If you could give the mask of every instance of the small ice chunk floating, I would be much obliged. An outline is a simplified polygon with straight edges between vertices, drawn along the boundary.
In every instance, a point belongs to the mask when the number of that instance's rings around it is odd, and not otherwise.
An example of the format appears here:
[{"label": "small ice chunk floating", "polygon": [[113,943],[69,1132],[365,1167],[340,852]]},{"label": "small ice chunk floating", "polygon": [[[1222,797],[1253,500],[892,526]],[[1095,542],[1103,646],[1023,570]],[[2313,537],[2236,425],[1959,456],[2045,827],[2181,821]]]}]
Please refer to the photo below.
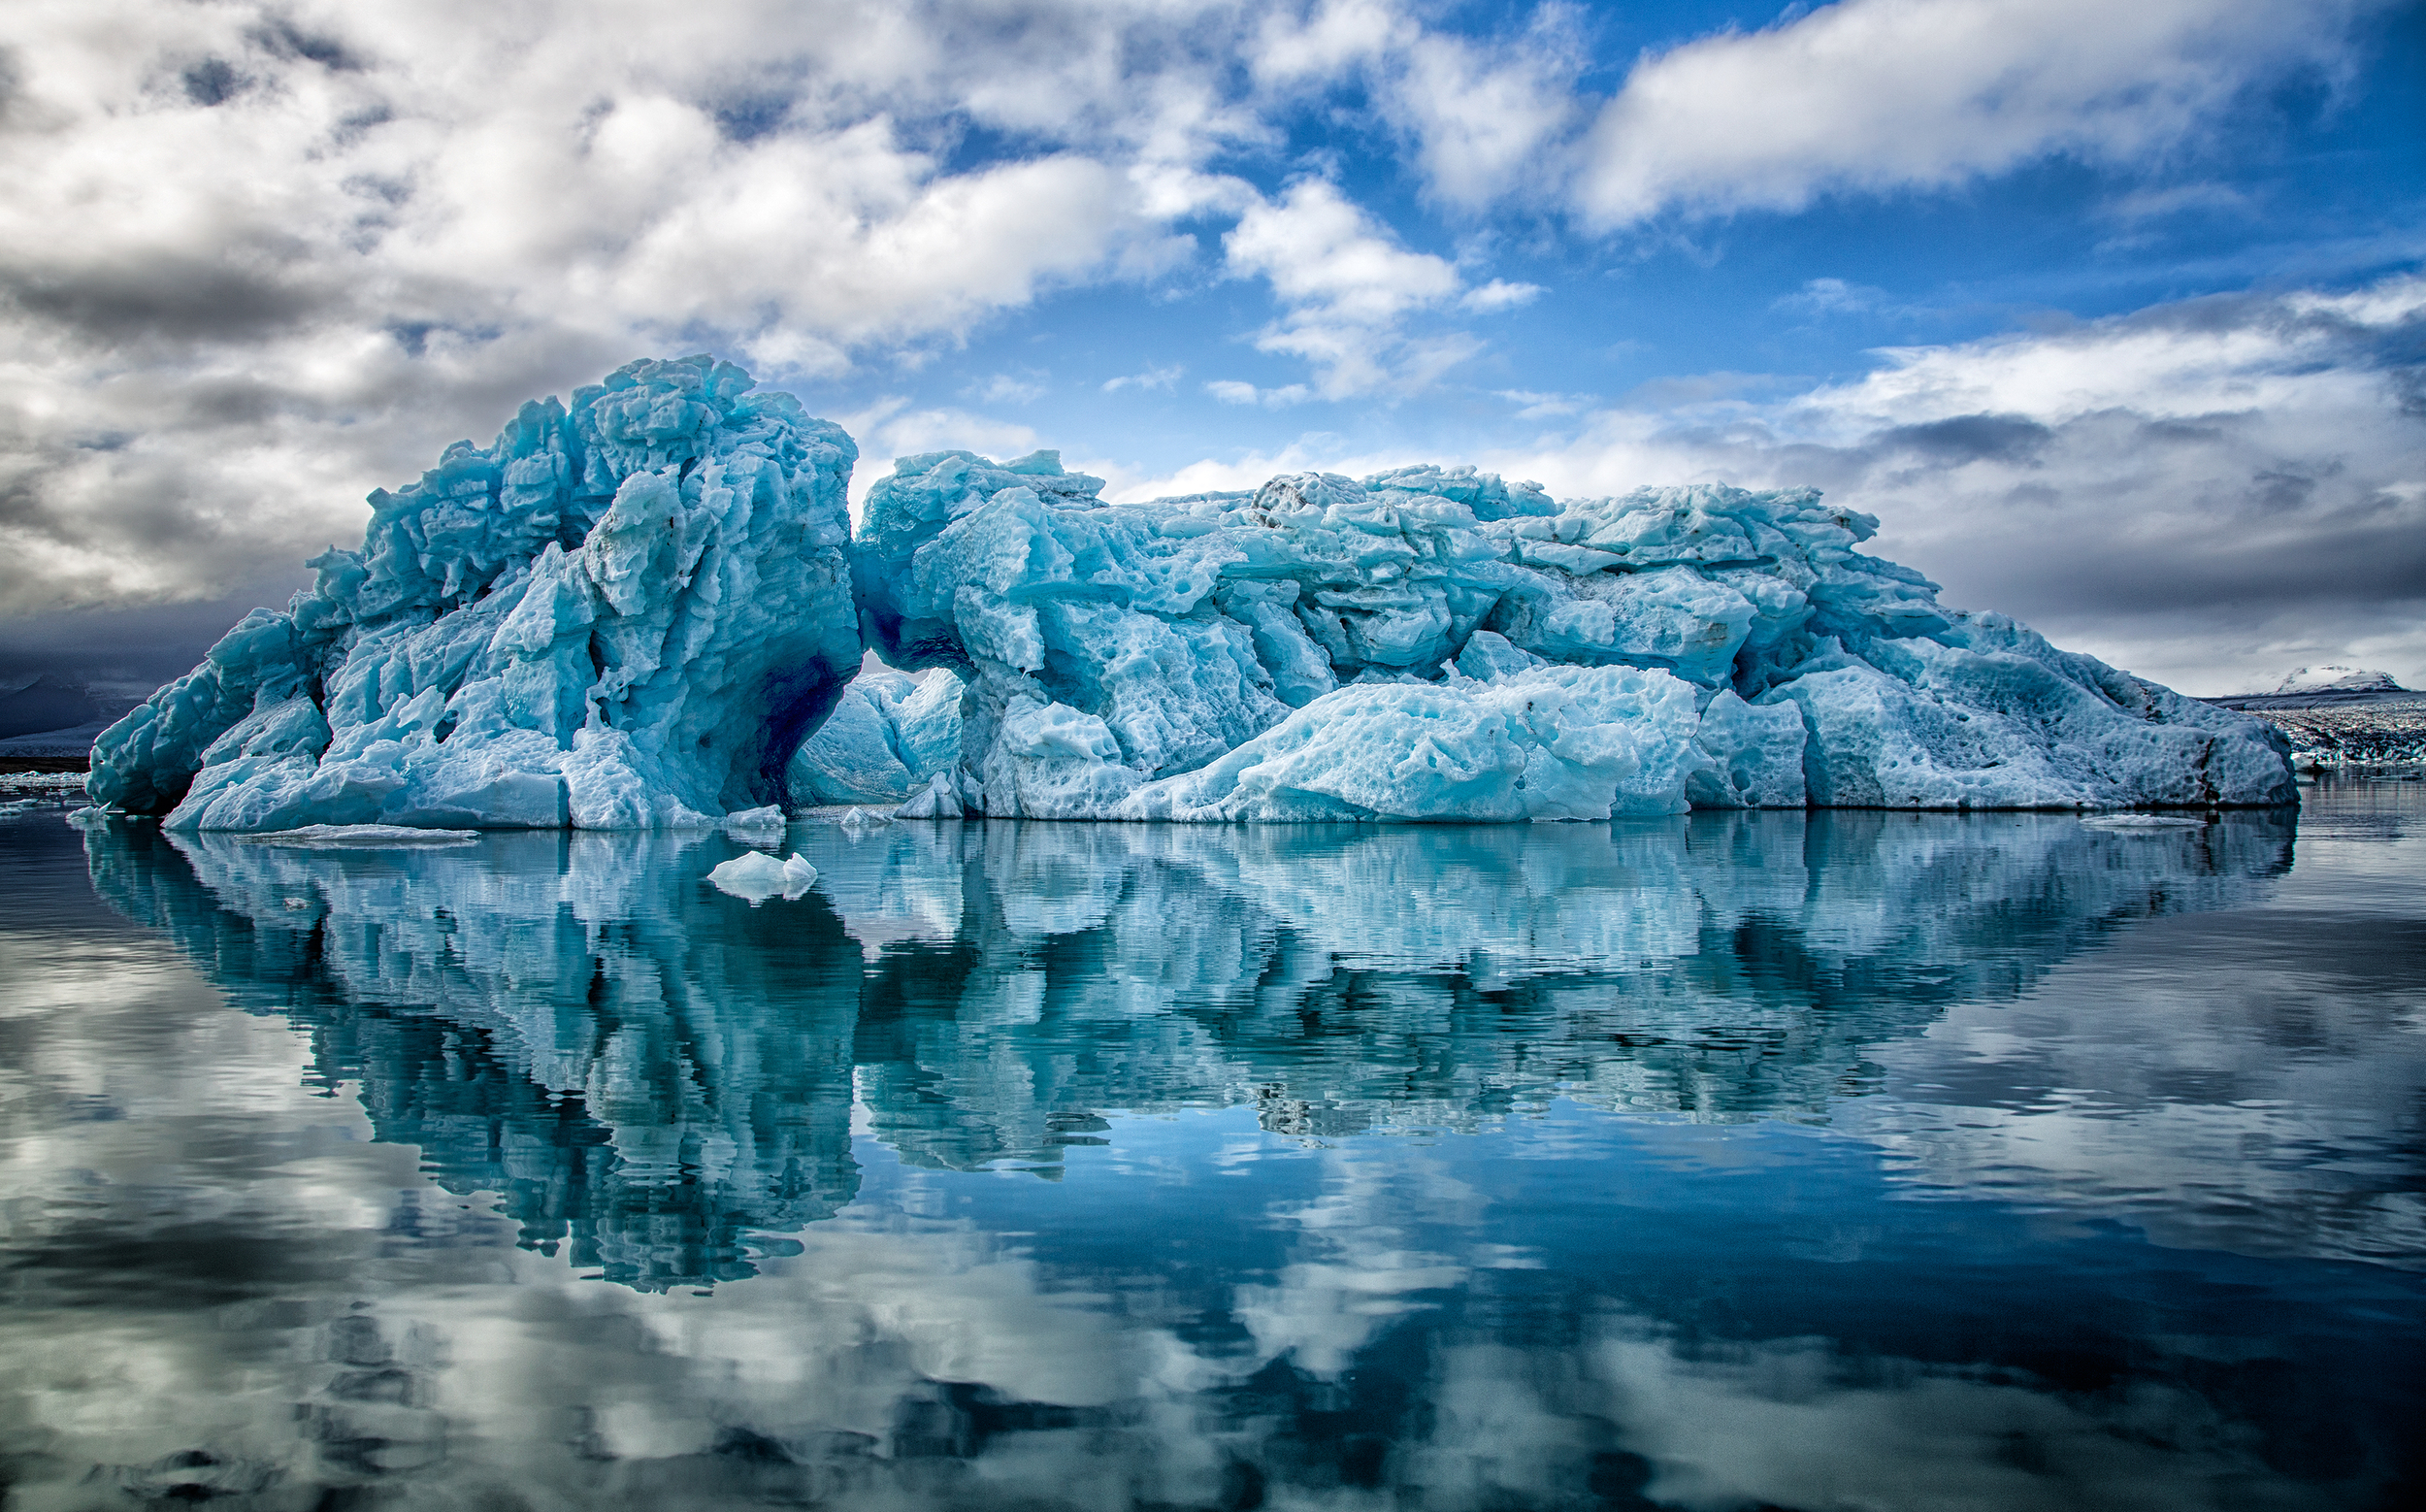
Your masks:
[{"label": "small ice chunk floating", "polygon": [[[573,399],[528,404],[489,449],[459,443],[415,486],[376,494],[365,547],[318,557],[319,581],[281,613],[259,610],[95,744],[93,801],[190,829],[278,831],[312,824],[619,829],[698,826],[773,804],[901,804],[905,816],[1211,821],[1599,819],[1707,807],[2116,808],[2295,803],[2285,741],[2273,728],[2058,648],[2006,616],[1945,608],[1920,574],[1856,550],[1878,524],[1807,489],[1755,492],[1706,483],[1571,502],[1464,467],[1277,477],[1258,489],[1116,506],[1050,450],[1003,463],[961,450],[902,458],[871,490],[858,540],[846,539],[851,439],[722,361],[636,362]],[[855,681],[865,645],[893,669]]]},{"label": "small ice chunk floating", "polygon": [[712,868],[705,879],[723,893],[748,901],[753,907],[777,895],[789,901],[802,896],[817,879],[817,870],[797,852],[781,862],[769,853],[753,849]]}]

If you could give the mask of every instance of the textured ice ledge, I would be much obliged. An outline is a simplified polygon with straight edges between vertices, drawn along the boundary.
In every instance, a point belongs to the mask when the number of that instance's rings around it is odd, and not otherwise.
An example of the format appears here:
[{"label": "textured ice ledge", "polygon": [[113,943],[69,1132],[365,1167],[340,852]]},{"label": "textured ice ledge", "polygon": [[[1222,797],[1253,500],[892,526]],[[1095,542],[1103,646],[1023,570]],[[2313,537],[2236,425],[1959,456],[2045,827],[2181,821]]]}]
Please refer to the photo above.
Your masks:
[{"label": "textured ice ledge", "polygon": [[865,635],[892,666],[951,668],[967,681],[958,768],[912,798],[903,813],[1164,820],[1551,820],[1744,806],[2003,808],[2278,804],[2296,799],[2282,740],[2260,725],[2051,645],[2007,617],[1944,609],[1918,573],[1856,551],[1877,522],[1801,490],[1759,493],[1707,484],[1568,502],[1467,469],[1407,468],[1359,480],[1315,474],[1277,477],[1257,490],[1116,506],[1048,451],[1005,463],[953,451],[903,459],[872,491],[853,562]]}]

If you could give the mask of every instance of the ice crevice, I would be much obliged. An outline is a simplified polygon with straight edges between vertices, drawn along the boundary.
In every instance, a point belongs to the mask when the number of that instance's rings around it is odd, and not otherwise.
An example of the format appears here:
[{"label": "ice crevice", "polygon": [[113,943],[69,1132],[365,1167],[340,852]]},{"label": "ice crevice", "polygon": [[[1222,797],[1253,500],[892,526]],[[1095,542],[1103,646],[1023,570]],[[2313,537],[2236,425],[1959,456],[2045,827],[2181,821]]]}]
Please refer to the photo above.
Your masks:
[{"label": "ice crevice", "polygon": [[1363,477],[1289,474],[1254,489],[1116,505],[1049,450],[1003,462],[962,450],[904,457],[871,489],[854,540],[844,499],[857,449],[848,435],[723,361],[635,362],[572,398],[527,403],[490,447],[457,442],[416,484],[375,492],[363,547],[321,554],[314,587],[239,623],[198,666],[100,737],[88,788],[95,803],[187,829],[272,832],[333,824],[439,829],[704,827],[778,805],[880,805],[908,816],[1187,821],[1512,821],[1671,814],[1692,807],[2115,808],[2293,803],[2287,744],[2271,727],[2056,647],[2007,616],[1944,608],[1921,574],[1859,551],[1878,522],[1804,489],[1754,491],[1704,483],[1565,501],[1469,468],[1407,467]]}]

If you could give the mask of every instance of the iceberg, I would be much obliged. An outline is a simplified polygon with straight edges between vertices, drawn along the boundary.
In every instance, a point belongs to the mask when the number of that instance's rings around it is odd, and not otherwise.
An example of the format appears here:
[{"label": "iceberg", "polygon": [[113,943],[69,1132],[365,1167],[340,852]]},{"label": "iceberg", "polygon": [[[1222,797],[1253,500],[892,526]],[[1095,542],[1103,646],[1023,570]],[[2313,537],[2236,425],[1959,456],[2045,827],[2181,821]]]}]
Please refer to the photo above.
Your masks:
[{"label": "iceberg", "polygon": [[904,457],[869,491],[856,540],[844,501],[857,447],[841,429],[705,356],[630,364],[572,400],[528,403],[489,448],[459,442],[415,485],[377,493],[363,548],[317,557],[318,582],[281,610],[248,614],[192,672],[100,735],[87,790],[96,804],[186,830],[290,831],[306,827],[727,829],[743,840],[780,843],[781,806],[879,805],[902,816],[1228,822],[1594,820],[1709,808],[2128,809],[2295,803],[2287,741],[2270,726],[2055,647],[2008,616],[1945,608],[1921,574],[1858,550],[1879,523],[1805,489],[1755,491],[1706,483],[1570,501],[1463,466],[1281,476],[1255,489],[1116,504],[1048,449],[1005,462],[960,450]]},{"label": "iceberg", "polygon": [[2050,644],[2009,617],[1944,608],[1921,574],[1856,550],[1879,523],[1805,489],[1758,492],[1706,483],[1570,502],[1468,468],[1410,467],[1357,479],[1327,474],[1284,475],[1256,489],[1116,505],[1048,450],[1003,463],[960,450],[903,458],[871,491],[852,562],[865,640],[890,666],[949,668],[966,682],[958,771],[911,796],[904,816],[1269,821],[1595,819],[1708,807],[2095,808],[2294,803],[2286,743],[2264,726]]},{"label": "iceberg", "polygon": [[457,442],[416,484],[371,495],[373,516],[360,550],[331,549],[312,562],[319,578],[282,611],[255,610],[212,648],[203,664],[101,734],[87,788],[96,805],[165,816],[172,830],[279,831],[319,824],[458,828],[682,828],[784,801],[784,767],[855,675],[862,657],[849,581],[845,490],[857,450],[847,434],[727,363],[694,357],[632,363],[563,403],[528,402],[489,448]]}]

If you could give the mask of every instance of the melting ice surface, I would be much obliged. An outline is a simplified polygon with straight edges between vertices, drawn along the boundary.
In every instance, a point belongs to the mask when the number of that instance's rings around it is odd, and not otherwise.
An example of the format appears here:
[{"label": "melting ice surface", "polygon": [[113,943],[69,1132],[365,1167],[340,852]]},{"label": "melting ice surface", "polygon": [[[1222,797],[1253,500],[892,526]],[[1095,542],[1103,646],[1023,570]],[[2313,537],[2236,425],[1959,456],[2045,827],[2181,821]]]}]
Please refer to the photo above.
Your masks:
[{"label": "melting ice surface", "polygon": [[2116,830],[2064,815],[1739,812],[1557,827],[794,825],[782,841],[817,877],[752,905],[703,879],[749,848],[715,832],[492,834],[472,844],[322,849],[38,809],[0,819],[0,1450],[15,1505],[1000,1508],[2144,1508],[2394,1506],[2417,1478],[2426,1319],[2426,1183],[2414,1114],[2426,1083],[2426,783],[2318,789],[2304,808]]},{"label": "melting ice surface", "polygon": [[[98,738],[89,791],[96,803],[187,831],[275,831],[319,824],[497,828],[692,828],[773,805],[901,804],[906,815],[1162,821],[1593,820],[1717,807],[2082,808],[2278,805],[2294,800],[2288,744],[2276,729],[2058,648],[2006,616],[1946,608],[1918,572],[1858,551],[1879,522],[1803,489],[1659,488],[1568,502],[1469,468],[1406,467],[1365,477],[1284,475],[1254,490],[1113,506],[1049,450],[1002,463],[962,451],[905,457],[869,492],[864,527],[847,544],[844,495],[857,449],[841,429],[705,357],[632,363],[561,402],[527,403],[489,448],[459,442],[415,484],[376,494],[363,546],[317,557],[318,581],[281,611],[254,610],[193,670]],[[947,673],[918,684],[895,670],[857,678],[864,638],[892,668]]]}]

